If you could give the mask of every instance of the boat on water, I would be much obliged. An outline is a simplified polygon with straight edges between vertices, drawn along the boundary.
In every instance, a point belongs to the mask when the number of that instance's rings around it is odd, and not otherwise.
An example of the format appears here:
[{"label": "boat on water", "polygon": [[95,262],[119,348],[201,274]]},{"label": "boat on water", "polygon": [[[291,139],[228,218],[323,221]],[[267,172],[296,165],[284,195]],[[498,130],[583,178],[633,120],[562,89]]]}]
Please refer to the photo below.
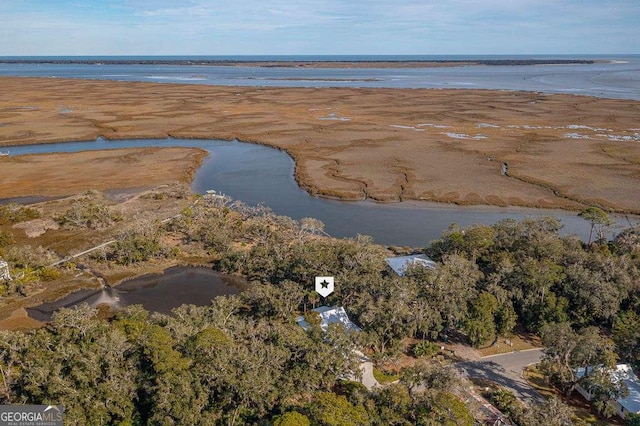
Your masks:
[{"label": "boat on water", "polygon": [[11,154],[7,151],[8,152],[4,152],[0,151],[0,156],[8,156]]}]

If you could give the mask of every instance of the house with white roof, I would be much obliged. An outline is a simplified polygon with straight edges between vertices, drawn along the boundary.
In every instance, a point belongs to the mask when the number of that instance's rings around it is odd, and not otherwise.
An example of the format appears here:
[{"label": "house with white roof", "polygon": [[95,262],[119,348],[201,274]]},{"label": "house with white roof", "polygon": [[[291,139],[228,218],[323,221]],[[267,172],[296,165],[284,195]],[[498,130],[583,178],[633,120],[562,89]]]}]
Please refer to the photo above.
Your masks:
[{"label": "house with white roof", "polygon": [[[312,310],[320,315],[321,321],[320,328],[326,332],[330,324],[338,323],[343,325],[346,330],[359,332],[362,330],[350,320],[344,308],[345,307],[335,307],[321,306]],[[305,330],[307,330],[312,326],[301,316],[296,319],[296,322]]]},{"label": "house with white roof", "polygon": [[407,270],[411,266],[419,266],[431,269],[436,269],[436,263],[431,259],[427,256],[423,254],[413,254],[415,255],[410,255],[386,258],[385,260],[389,268],[395,273],[399,276],[404,276]]},{"label": "house with white roof", "polygon": [[[313,312],[318,313],[321,319],[320,328],[326,332],[330,324],[340,324],[348,331],[358,332],[363,331],[349,319],[344,307],[335,307],[323,306],[313,309]],[[373,374],[373,364],[361,351],[353,349],[353,352],[358,356],[360,363],[361,376],[357,377],[351,374],[346,374],[341,377],[344,379],[358,381],[370,390],[380,386]],[[301,315],[295,321],[306,331],[312,327]]]},{"label": "house with white roof", "polygon": [[[618,364],[612,375],[614,380],[620,381],[624,382],[629,392],[627,396],[616,399],[616,414],[620,417],[624,419],[628,413],[640,414],[640,381],[633,371],[630,365],[626,364]],[[579,385],[575,388],[584,398],[590,401],[592,397],[591,393]],[[586,371],[591,371],[593,367],[589,367],[589,369],[579,368],[577,374],[579,378],[584,377]]]},{"label": "house with white roof", "polygon": [[11,281],[12,279],[9,268],[8,264],[6,261],[0,260],[0,281]]}]

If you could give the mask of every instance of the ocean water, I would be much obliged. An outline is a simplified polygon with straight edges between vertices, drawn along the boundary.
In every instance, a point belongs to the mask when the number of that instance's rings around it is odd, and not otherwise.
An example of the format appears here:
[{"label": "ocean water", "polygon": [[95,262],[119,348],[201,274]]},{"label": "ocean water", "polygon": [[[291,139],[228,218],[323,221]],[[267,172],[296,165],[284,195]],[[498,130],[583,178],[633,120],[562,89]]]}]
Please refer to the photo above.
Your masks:
[{"label": "ocean water", "polygon": [[[13,76],[87,79],[238,86],[283,87],[356,87],[379,88],[465,88],[532,91],[548,93],[566,93],[611,98],[640,100],[640,55],[559,55],[470,56],[462,55],[441,56],[423,55],[407,55],[401,56],[384,55],[380,56],[166,56],[0,57],[0,76]],[[428,68],[328,68],[264,67],[238,64],[233,66],[194,64],[203,61],[238,61],[242,62],[271,61],[425,61],[442,60],[463,61],[473,59],[482,60],[537,59],[542,60],[557,59],[578,59],[599,61],[592,64],[464,66]],[[81,63],[57,63],[64,61],[77,61]],[[156,61],[140,65],[139,61]]]}]

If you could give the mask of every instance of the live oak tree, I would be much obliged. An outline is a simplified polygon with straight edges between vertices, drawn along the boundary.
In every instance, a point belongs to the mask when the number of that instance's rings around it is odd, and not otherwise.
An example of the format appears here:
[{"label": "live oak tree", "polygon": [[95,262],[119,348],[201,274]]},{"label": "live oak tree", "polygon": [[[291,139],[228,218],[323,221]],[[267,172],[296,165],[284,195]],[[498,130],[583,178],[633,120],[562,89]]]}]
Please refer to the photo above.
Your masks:
[{"label": "live oak tree", "polygon": [[290,411],[276,418],[273,424],[275,426],[310,426],[311,424],[309,418],[303,414],[296,411]]},{"label": "live oak tree", "polygon": [[433,397],[430,405],[431,411],[430,416],[438,425],[453,426],[471,426],[475,423],[473,417],[462,401],[452,393],[448,392],[439,392]]},{"label": "live oak tree", "polygon": [[606,270],[601,263],[592,261],[588,264],[576,263],[568,265],[565,269],[565,277],[562,284],[562,291],[570,301],[569,308],[571,319],[576,323],[583,326],[596,323],[601,324],[611,323],[620,308],[623,297],[624,288],[616,283],[614,279],[606,276]]},{"label": "live oak tree", "polygon": [[400,382],[407,386],[408,390],[412,394],[418,393],[426,389],[438,391],[453,392],[459,390],[462,380],[457,370],[451,365],[441,365],[437,363],[433,363],[423,361],[415,363],[413,366],[404,367],[401,371],[401,375]]},{"label": "live oak tree", "polygon": [[[599,366],[603,368],[613,368],[617,359],[612,340],[602,336],[596,327],[588,327],[577,332],[573,330],[570,324],[566,323],[546,324],[541,330],[542,342],[545,348],[541,368],[546,375],[558,383],[567,395],[571,394],[577,384],[587,378],[594,367]],[[579,368],[583,369],[584,373],[582,377],[577,373]]]},{"label": "live oak tree", "polygon": [[99,230],[107,228],[111,226],[115,223],[122,220],[122,214],[118,213],[108,206],[98,193],[90,192],[75,200],[70,207],[61,215],[56,218],[57,222],[63,227],[67,229],[88,229]]},{"label": "live oak tree", "polygon": [[631,310],[620,313],[613,326],[613,339],[616,345],[617,352],[622,360],[636,364],[640,364],[640,314],[634,311]]},{"label": "live oak tree", "polygon": [[364,425],[369,424],[369,417],[364,407],[351,404],[344,395],[339,395],[329,392],[324,392],[315,395],[309,407],[310,412],[320,426],[341,426]]},{"label": "live oak tree", "polygon": [[433,319],[432,330],[440,332],[450,327],[458,327],[466,315],[466,305],[476,294],[476,285],[481,276],[477,266],[472,262],[458,255],[448,255],[442,259],[441,264],[434,270],[423,268],[418,268],[408,271],[408,277],[418,282],[418,298],[427,302],[434,315]]},{"label": "live oak tree", "polygon": [[160,232],[154,224],[146,223],[141,223],[133,226],[117,238],[116,242],[107,248],[107,259],[122,265],[128,265],[143,262],[155,257],[163,257],[168,255],[169,251],[162,241]]},{"label": "live oak tree", "polygon": [[23,346],[13,365],[22,372],[11,388],[18,400],[31,403],[64,404],[67,418],[79,424],[104,424],[131,421],[139,418],[136,406],[136,368],[134,360],[130,356],[132,347],[123,334],[103,321],[96,320],[94,311],[85,306],[75,311],[62,311],[54,317],[50,327],[38,330],[21,342]]},{"label": "live oak tree", "polygon": [[[449,367],[421,363],[404,371],[400,383],[372,392],[355,385],[338,385],[344,377],[357,374],[358,360],[353,348],[365,346],[375,358],[392,356],[404,338],[435,339],[452,329],[465,332],[475,344],[489,340],[498,333],[509,333],[517,324],[541,333],[546,350],[542,369],[569,392],[579,380],[602,386],[605,378],[593,374],[582,380],[575,375],[578,367],[615,364],[616,351],[624,361],[637,361],[637,313],[640,306],[640,248],[637,229],[626,231],[607,245],[588,245],[574,237],[559,237],[560,222],[552,218],[504,220],[490,226],[452,227],[426,250],[437,262],[436,270],[410,267],[403,278],[385,272],[387,251],[366,237],[339,240],[320,237],[321,224],[279,217],[266,209],[203,198],[172,223],[128,233],[110,251],[106,261],[128,264],[171,254],[162,243],[168,233],[195,252],[211,256],[217,268],[248,276],[253,282],[250,289],[239,296],[215,298],[208,306],[182,306],[169,315],[150,314],[140,307],[127,307],[108,322],[98,320],[90,307],[60,311],[49,326],[31,333],[0,332],[0,402],[63,403],[80,424],[261,424],[271,421],[337,425],[345,418],[371,425],[464,424],[470,419],[455,395],[459,379]],[[324,332],[317,326],[306,332],[294,322],[296,316],[321,303],[344,306],[364,333],[348,333],[337,325]],[[523,412],[518,424],[566,424],[566,408],[554,400]],[[314,275],[334,275],[339,285],[330,297],[321,300],[312,289]],[[3,249],[15,263],[31,258],[11,248]]]},{"label": "live oak tree", "polygon": [[607,368],[598,366],[593,368],[592,373],[586,376],[580,385],[592,395],[590,400],[597,411],[607,417],[615,416],[616,408],[616,400],[620,398],[624,398],[628,396],[628,388],[624,382],[616,378],[613,368]]},{"label": "live oak tree", "polygon": [[608,229],[613,223],[608,213],[597,207],[589,207],[578,214],[580,216],[591,224],[588,244],[591,244],[594,230],[595,230],[599,241],[601,242],[605,240],[606,233]]},{"label": "live oak tree", "polygon": [[372,277],[364,282],[373,290],[367,295],[361,295],[353,305],[355,317],[364,330],[375,350],[381,354],[390,349],[397,350],[400,342],[405,336],[413,334],[412,325],[413,314],[411,305],[414,295],[409,288],[399,285],[392,280],[376,277]]},{"label": "live oak tree", "polygon": [[480,295],[469,303],[468,317],[464,321],[463,327],[470,341],[473,346],[478,346],[496,338],[496,322],[495,317],[499,308],[497,299],[491,294],[487,292],[481,292]]},{"label": "live oak tree", "polygon": [[525,426],[536,426],[540,425],[551,426],[570,426],[574,424],[573,419],[573,411],[569,406],[562,402],[559,398],[552,396],[544,401],[543,403],[534,405],[517,417],[518,424]]}]

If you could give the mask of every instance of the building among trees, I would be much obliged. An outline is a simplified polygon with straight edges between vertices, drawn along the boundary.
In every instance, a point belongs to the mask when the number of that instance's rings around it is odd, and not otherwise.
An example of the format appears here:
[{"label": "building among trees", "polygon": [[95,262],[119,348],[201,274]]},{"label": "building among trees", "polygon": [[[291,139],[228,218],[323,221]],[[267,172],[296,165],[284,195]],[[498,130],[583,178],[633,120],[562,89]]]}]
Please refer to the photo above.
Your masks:
[{"label": "building among trees", "polygon": [[[617,384],[624,383],[628,392],[626,396],[622,396],[616,399],[615,404],[616,415],[624,419],[628,413],[640,414],[640,381],[633,371],[629,364],[617,364],[615,371],[611,371],[611,378]],[[592,400],[596,391],[591,389],[586,389],[581,384],[577,384],[576,389],[588,402]],[[579,378],[585,377],[585,373],[591,374],[595,369],[591,367],[587,369],[583,368],[579,368],[577,372]]]},{"label": "building among trees", "polygon": [[436,263],[431,259],[427,256],[423,254],[415,254],[413,255],[402,256],[396,257],[386,258],[385,260],[388,266],[393,272],[399,276],[404,276],[408,268],[412,266],[418,266],[427,268],[432,269],[436,269]]},{"label": "building among trees", "polygon": [[[343,325],[347,331],[362,331],[359,327],[350,320],[344,308],[345,307],[337,307],[333,308],[328,306],[322,306],[311,310],[319,314],[320,320],[320,326],[323,331],[327,331],[330,324],[338,323]],[[296,321],[303,329],[307,330],[312,326],[304,317],[300,316]]]}]

